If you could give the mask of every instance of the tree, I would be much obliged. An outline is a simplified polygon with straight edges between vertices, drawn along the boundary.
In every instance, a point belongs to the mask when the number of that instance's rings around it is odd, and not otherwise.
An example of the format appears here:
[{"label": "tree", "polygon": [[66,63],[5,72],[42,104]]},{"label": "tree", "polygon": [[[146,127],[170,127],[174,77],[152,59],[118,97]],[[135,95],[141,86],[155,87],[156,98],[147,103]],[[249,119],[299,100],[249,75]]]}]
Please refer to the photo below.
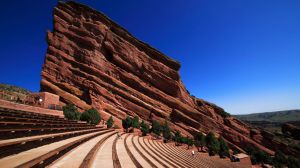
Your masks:
[{"label": "tree", "polygon": [[142,133],[142,136],[146,136],[149,132],[150,128],[148,124],[144,122],[144,119],[141,123],[140,129]]},{"label": "tree", "polygon": [[199,152],[201,148],[201,151],[203,151],[203,147],[206,145],[205,136],[200,132],[196,134],[194,138],[195,142],[195,145],[198,149]]},{"label": "tree", "polygon": [[85,121],[91,124],[97,125],[97,123],[98,125],[101,119],[101,116],[99,112],[96,109],[92,108],[90,109],[89,109],[83,112],[81,115],[80,119],[83,121]]},{"label": "tree", "polygon": [[67,118],[69,120],[79,120],[81,115],[80,111],[79,113],[75,105],[71,104],[68,104],[63,107],[63,111],[65,118]]},{"label": "tree", "polygon": [[206,137],[206,140],[207,146],[209,150],[209,155],[212,156],[213,156],[219,152],[220,147],[219,142],[216,138],[214,134],[211,132],[210,131]]},{"label": "tree", "polygon": [[273,164],[275,168],[280,168],[285,167],[283,166],[287,164],[287,160],[285,159],[287,159],[284,154],[280,151],[279,150],[275,152],[275,155],[273,160]]},{"label": "tree", "polygon": [[221,136],[219,139],[219,146],[220,144],[219,152],[219,156],[222,158],[230,156],[229,155],[229,148],[227,144]]},{"label": "tree", "polygon": [[132,121],[132,127],[135,128],[139,128],[140,126],[139,121],[139,117],[137,116],[135,116]]},{"label": "tree", "polygon": [[176,145],[177,146],[181,143],[181,139],[182,137],[180,131],[176,131],[174,135],[175,146]]},{"label": "tree", "polygon": [[288,168],[299,168],[300,166],[300,159],[296,158],[292,156],[289,156],[287,161],[288,163],[287,164]]},{"label": "tree", "polygon": [[224,118],[230,117],[231,116],[230,113],[229,113],[225,111],[221,111],[220,115]]},{"label": "tree", "polygon": [[186,137],[186,144],[188,145],[188,149],[193,146],[194,142],[193,139],[192,139],[188,137]]},{"label": "tree", "polygon": [[272,159],[269,154],[268,154],[265,152],[258,149],[252,149],[250,152],[251,160],[252,164],[265,163],[270,164],[272,163]]},{"label": "tree", "polygon": [[132,118],[128,116],[126,118],[122,120],[122,124],[123,128],[127,131],[125,132],[128,132],[128,130],[132,125]]},{"label": "tree", "polygon": [[171,130],[169,126],[167,121],[166,120],[163,126],[162,125],[162,130],[165,144],[168,140],[170,140],[172,135],[171,134]]},{"label": "tree", "polygon": [[113,117],[111,115],[110,117],[107,121],[107,128],[112,128],[112,127],[114,123]]},{"label": "tree", "polygon": [[16,103],[22,103],[22,101],[19,96],[17,96]]},{"label": "tree", "polygon": [[161,126],[160,125],[157,121],[153,120],[152,123],[152,130],[151,130],[158,138],[160,136],[161,132]]}]

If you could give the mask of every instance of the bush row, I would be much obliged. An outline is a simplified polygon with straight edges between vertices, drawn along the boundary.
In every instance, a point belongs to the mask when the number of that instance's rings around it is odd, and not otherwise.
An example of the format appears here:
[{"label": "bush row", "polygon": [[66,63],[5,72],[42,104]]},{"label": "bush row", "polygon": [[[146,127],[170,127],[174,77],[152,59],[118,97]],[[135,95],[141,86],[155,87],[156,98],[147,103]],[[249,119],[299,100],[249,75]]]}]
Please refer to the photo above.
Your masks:
[{"label": "bush row", "polygon": [[212,156],[218,154],[221,156],[219,157],[224,157],[229,156],[229,148],[227,144],[221,136],[218,140],[212,132],[211,132],[206,136],[201,133],[196,134],[193,138],[181,136],[181,132],[177,131],[174,134],[171,130],[167,121],[166,120],[163,124],[159,124],[157,121],[153,120],[150,127],[145,121],[139,122],[139,118],[140,117],[136,116],[132,119],[129,115],[126,118],[122,120],[122,125],[126,132],[131,128],[139,128],[141,131],[143,136],[145,136],[149,133],[153,133],[157,138],[161,136],[163,137],[164,142],[169,142],[167,141],[173,140],[174,141],[176,145],[180,145],[185,144],[190,148],[194,145],[198,148],[199,151],[203,151],[204,146],[208,147],[209,154]]},{"label": "bush row", "polygon": [[67,104],[67,105],[63,107],[63,111],[65,118],[69,119],[70,120],[77,120],[86,121],[88,123],[95,125],[99,124],[101,120],[101,116],[99,112],[96,109],[92,108],[87,110],[82,113],[79,112],[75,106],[76,105],[71,104]]}]

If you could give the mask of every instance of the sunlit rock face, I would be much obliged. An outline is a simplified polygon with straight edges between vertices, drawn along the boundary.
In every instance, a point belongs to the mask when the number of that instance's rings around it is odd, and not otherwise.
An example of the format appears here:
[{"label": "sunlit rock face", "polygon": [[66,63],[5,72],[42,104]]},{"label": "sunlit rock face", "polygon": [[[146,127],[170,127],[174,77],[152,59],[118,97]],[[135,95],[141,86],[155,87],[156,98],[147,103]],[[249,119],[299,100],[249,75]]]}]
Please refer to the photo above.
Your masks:
[{"label": "sunlit rock face", "polygon": [[[225,111],[223,109],[215,105],[200,99],[190,96],[179,76],[180,63],[168,57],[145,43],[138,40],[123,28],[118,25],[101,13],[83,5],[72,2],[60,3],[54,9],[53,15],[54,19],[53,24],[53,31],[47,33],[47,37],[48,47],[47,52],[42,70],[41,91],[45,91],[54,93],[60,96],[60,101],[66,103],[72,103],[82,110],[93,107],[99,110],[105,120],[112,114],[119,124],[121,119],[128,115],[133,116],[137,115],[141,118],[147,121],[154,119],[163,122],[168,119],[173,130],[179,130],[185,134],[190,136],[199,130],[205,133],[210,131],[214,131],[228,140],[234,146],[238,146],[242,148],[250,144],[254,145],[266,151],[272,152],[259,144],[264,138],[256,138],[257,141],[251,139],[250,134],[251,127],[231,117],[224,118],[220,115]],[[260,137],[258,130],[256,137]]]}]

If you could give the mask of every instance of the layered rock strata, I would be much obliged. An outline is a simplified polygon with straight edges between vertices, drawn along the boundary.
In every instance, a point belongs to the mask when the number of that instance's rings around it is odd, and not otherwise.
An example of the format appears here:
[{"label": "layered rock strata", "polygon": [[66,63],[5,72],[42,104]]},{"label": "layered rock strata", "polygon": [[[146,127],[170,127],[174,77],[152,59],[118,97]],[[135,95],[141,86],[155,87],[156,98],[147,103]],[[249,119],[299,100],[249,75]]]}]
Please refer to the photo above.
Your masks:
[{"label": "layered rock strata", "polygon": [[153,119],[163,122],[169,120],[173,130],[179,130],[188,135],[192,134],[199,131],[206,133],[212,131],[223,136],[229,143],[238,148],[243,148],[250,145],[258,147],[263,150],[272,153],[273,151],[261,145],[264,140],[264,136],[257,130],[255,136],[251,136],[251,127],[232,117],[222,117],[224,113],[223,109],[213,104],[191,96],[186,89],[179,76],[180,63],[168,57],[145,43],[140,41],[134,37],[128,32],[101,13],[83,5],[72,2],[68,2],[64,3],[60,2],[54,9],[54,24],[53,31],[47,33],[47,37],[48,47],[42,71],[41,90],[57,94],[61,97],[61,101],[65,103],[72,103],[82,110],[93,107],[99,110],[102,115],[106,120],[111,114],[118,122],[127,115],[133,116],[137,115],[144,120],[149,121]]}]

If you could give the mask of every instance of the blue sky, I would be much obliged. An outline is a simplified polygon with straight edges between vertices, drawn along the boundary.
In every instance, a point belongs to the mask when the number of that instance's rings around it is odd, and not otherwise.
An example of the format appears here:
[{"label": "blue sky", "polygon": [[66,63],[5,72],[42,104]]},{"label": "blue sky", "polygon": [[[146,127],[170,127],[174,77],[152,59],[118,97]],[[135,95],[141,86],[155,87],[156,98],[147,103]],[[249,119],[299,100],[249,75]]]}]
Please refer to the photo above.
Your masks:
[{"label": "blue sky", "polygon": [[[167,55],[181,62],[182,66],[180,73],[183,81],[190,92],[196,96],[214,102],[233,114],[260,112],[300,108],[300,0],[163,0],[153,0],[149,1],[135,0],[78,0],[81,2],[103,12],[138,38],[153,46]],[[7,1],[1,2],[0,16],[1,20],[0,33],[0,82],[20,86],[33,91],[39,91],[40,73],[47,46],[45,39],[47,30],[52,30],[52,10],[57,1],[26,0],[28,1]]]}]

